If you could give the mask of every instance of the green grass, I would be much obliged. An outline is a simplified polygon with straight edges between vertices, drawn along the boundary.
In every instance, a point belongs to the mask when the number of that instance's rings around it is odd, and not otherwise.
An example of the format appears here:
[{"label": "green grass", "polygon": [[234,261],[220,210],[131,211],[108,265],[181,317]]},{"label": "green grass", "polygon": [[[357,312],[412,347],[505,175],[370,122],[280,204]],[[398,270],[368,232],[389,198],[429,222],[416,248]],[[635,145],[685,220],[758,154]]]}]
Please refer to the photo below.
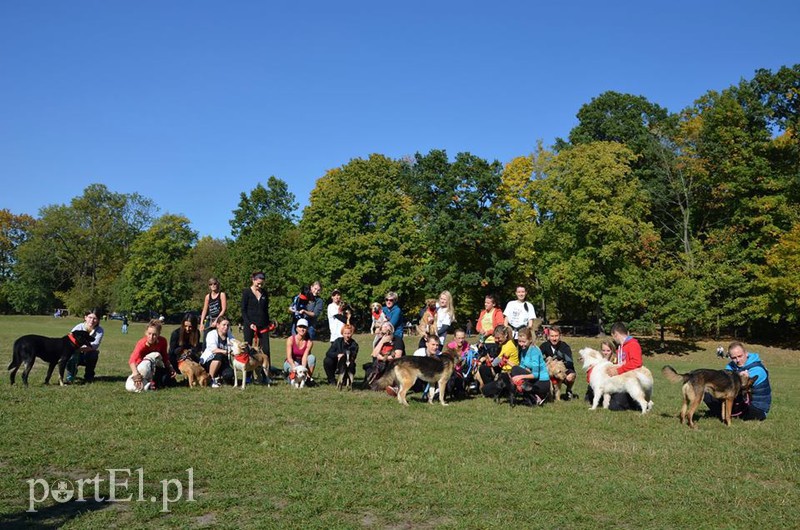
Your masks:
[{"label": "green grass", "polygon": [[[583,400],[553,404],[537,409],[501,405],[479,398],[433,407],[414,399],[406,409],[385,394],[363,391],[339,392],[325,385],[298,390],[286,386],[208,389],[175,388],[137,395],[124,392],[128,356],[144,325],[132,323],[129,335],[121,335],[119,322],[108,322],[98,369],[99,381],[93,385],[43,386],[45,365],[38,359],[30,377],[31,387],[11,386],[5,373],[0,385],[0,526],[84,528],[135,527],[310,528],[604,528],[795,528],[800,517],[800,433],[800,356],[798,352],[749,345],[750,351],[758,351],[769,369],[773,387],[773,408],[766,422],[746,423],[736,420],[730,428],[701,414],[697,432],[677,423],[681,389],[660,376],[661,366],[669,363],[681,371],[724,364],[713,353],[717,343],[673,344],[682,355],[658,354],[644,360],[655,376],[654,409],[650,415],[589,410]],[[185,469],[193,467],[195,502],[176,502],[163,514],[160,502],[57,503],[51,499],[37,506],[38,513],[28,514],[28,479],[108,477],[107,468],[143,469],[145,498],[161,497],[161,480],[178,478],[188,487]],[[36,317],[0,317],[0,338],[6,367],[14,338],[31,332],[58,337],[78,321]],[[597,339],[565,337],[574,349],[600,343]],[[273,365],[283,356],[284,340],[273,340]],[[368,356],[368,337],[360,336],[360,365]],[[324,379],[320,364],[326,345],[318,343],[314,350],[320,360],[318,380]],[[585,376],[579,369],[578,393],[585,392]],[[109,494],[105,482],[100,495]]]}]

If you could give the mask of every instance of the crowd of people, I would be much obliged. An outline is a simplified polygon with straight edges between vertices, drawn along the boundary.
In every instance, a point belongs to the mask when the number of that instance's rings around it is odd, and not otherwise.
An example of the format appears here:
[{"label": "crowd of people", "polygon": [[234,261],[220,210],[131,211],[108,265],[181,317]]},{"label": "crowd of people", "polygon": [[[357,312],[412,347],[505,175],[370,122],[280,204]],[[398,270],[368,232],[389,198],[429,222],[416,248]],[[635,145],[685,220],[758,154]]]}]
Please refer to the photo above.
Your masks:
[{"label": "crowd of people", "polygon": [[[428,301],[418,314],[420,337],[414,356],[439,356],[446,347],[461,357],[448,385],[448,392],[455,396],[473,393],[491,397],[512,384],[529,395],[531,405],[543,405],[551,395],[551,382],[546,363],[548,359],[561,361],[566,369],[566,400],[575,399],[573,388],[577,377],[571,348],[563,339],[559,326],[547,326],[544,342],[536,346],[538,321],[533,304],[526,300],[526,288],[520,285],[515,290],[515,297],[501,311],[496,295],[486,294],[483,308],[475,322],[477,344],[470,344],[471,322],[468,330],[457,327],[452,294],[448,290]],[[150,320],[142,338],[137,341],[129,358],[129,366],[135,382],[141,379],[137,367],[148,353],[159,352],[164,365],[155,370],[154,388],[176,385],[178,368],[186,360],[198,362],[208,374],[214,389],[233,377],[229,361],[233,336],[231,323],[226,314],[228,299],[215,278],[210,278],[200,318],[188,312],[168,340],[161,336],[162,321]],[[291,335],[287,338],[282,372],[263,373],[255,383],[270,384],[277,373],[287,378],[297,366],[302,366],[313,386],[316,357],[312,350],[318,335],[317,325],[324,308],[321,282],[314,282],[296,296],[288,310],[292,318]],[[396,360],[406,355],[404,336],[405,320],[397,292],[389,291],[379,311],[373,308],[371,329],[375,331],[369,361],[363,365],[365,387],[395,395],[398,389],[391,385],[381,388],[378,382]],[[352,308],[342,301],[342,293],[334,288],[327,309],[330,338],[323,360],[326,382],[334,384],[343,356],[354,360],[358,354]],[[745,419],[765,420],[771,404],[771,391],[768,374],[758,354],[747,352],[741,343],[735,342],[728,349],[730,360],[724,369],[735,372],[745,371],[759,378],[750,395],[737,398],[733,413]],[[251,285],[242,292],[241,307],[243,340],[253,349],[266,355],[271,366],[269,301],[264,285],[265,273],[256,272],[251,275]],[[612,341],[601,341],[600,352],[612,364],[607,373],[614,376],[642,367],[642,347],[621,322],[611,328]],[[90,310],[73,330],[88,331],[93,338],[92,344],[81,348],[67,364],[67,381],[74,381],[79,366],[85,366],[85,382],[94,381],[104,330],[99,324],[100,311]],[[611,395],[610,410],[638,409],[638,404],[626,394]],[[720,404],[707,394],[706,402],[712,414],[719,414]],[[412,390],[428,392],[428,386],[419,381]],[[593,396],[590,386],[584,399],[591,402]],[[353,362],[346,369],[355,373],[356,366]]]}]

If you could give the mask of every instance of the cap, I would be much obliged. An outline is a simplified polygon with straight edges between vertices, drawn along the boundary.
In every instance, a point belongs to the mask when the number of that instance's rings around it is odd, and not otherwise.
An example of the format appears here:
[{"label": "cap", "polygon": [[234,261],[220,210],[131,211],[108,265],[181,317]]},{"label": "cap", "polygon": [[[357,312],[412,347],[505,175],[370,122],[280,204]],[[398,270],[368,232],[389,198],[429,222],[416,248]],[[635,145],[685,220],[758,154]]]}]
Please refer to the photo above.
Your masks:
[{"label": "cap", "polygon": [[303,327],[308,328],[309,326],[308,322],[306,319],[302,318],[298,320],[296,324],[296,327]]},{"label": "cap", "polygon": [[337,288],[332,291],[331,296],[336,295],[341,295],[341,291]]}]

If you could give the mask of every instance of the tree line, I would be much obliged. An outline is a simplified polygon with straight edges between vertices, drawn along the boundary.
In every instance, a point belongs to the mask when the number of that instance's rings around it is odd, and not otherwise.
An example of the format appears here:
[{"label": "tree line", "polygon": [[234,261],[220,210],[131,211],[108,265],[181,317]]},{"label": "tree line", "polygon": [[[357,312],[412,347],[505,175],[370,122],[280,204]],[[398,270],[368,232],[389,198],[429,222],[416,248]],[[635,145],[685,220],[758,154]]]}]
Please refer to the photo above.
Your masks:
[{"label": "tree line", "polygon": [[208,276],[218,277],[231,298],[230,315],[238,318],[238,299],[253,270],[266,271],[273,318],[287,320],[290,300],[302,285],[319,279],[328,291],[337,286],[349,303],[363,310],[390,290],[398,291],[407,313],[447,288],[453,294],[460,322],[477,314],[488,291],[509,299],[517,283],[528,287],[529,298],[548,319],[604,323],[622,319],[641,333],[665,327],[684,335],[728,333],[753,337],[797,332],[800,302],[800,65],[760,71],[721,91],[708,91],[687,108],[674,113],[640,96],[605,91],[581,107],[568,137],[502,164],[464,152],[451,157],[442,149],[397,159],[378,154],[354,159],[319,178],[302,212],[284,180],[273,177],[240,196],[238,207],[232,212],[230,238],[199,238],[185,216],[160,214],[152,200],[137,194],[117,194],[102,184],[93,184],[67,205],[45,206],[36,218],[0,210],[0,312],[43,313],[64,306],[75,312],[91,307],[131,312],[153,310],[163,314],[200,308]]}]

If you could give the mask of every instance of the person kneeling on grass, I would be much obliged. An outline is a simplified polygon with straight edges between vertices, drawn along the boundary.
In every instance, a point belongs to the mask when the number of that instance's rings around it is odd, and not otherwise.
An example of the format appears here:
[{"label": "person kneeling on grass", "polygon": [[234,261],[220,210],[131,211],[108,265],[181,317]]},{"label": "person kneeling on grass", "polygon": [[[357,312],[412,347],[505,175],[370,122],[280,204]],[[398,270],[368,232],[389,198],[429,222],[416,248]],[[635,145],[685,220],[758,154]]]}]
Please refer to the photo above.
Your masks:
[{"label": "person kneeling on grass", "polygon": [[229,365],[229,361],[228,354],[231,350],[233,336],[230,330],[230,321],[225,317],[217,320],[216,327],[211,330],[206,337],[206,347],[200,358],[200,363],[209,374],[212,380],[211,387],[216,388],[221,387],[222,375]]},{"label": "person kneeling on grass", "polygon": [[[340,360],[346,355],[355,361],[359,348],[359,344],[352,338],[355,331],[354,325],[346,324],[340,330],[341,336],[336,339],[332,342],[330,347],[323,362],[323,366],[326,373],[328,385],[336,385],[336,371]],[[349,371],[354,376],[356,369],[356,365],[354,361],[350,366]]]},{"label": "person kneeling on grass", "polygon": [[390,322],[384,322],[381,326],[380,333],[375,340],[372,355],[372,362],[364,366],[366,374],[365,379],[370,389],[377,391],[386,391],[392,394],[393,390],[392,387],[379,387],[377,383],[387,370],[391,368],[394,361],[405,355],[405,346],[402,336],[395,335],[396,330]]},{"label": "person kneeling on grass", "polygon": [[513,331],[510,327],[501,325],[496,327],[494,331],[494,339],[501,349],[498,355],[492,362],[491,366],[485,364],[479,368],[479,374],[483,383],[482,392],[485,397],[492,397],[496,395],[499,389],[495,381],[497,372],[499,377],[509,378],[512,368],[519,365],[519,351],[516,344],[512,338]]},{"label": "person kneeling on grass", "polygon": [[533,387],[532,392],[536,404],[540,406],[544,404],[550,392],[550,380],[547,367],[540,349],[533,342],[533,334],[530,328],[523,328],[518,331],[518,343],[522,352],[520,365],[511,367],[511,382],[516,385],[519,393],[524,381],[530,381]]},{"label": "person kneeling on grass", "polygon": [[173,386],[175,383],[175,372],[170,363],[167,351],[168,345],[166,339],[160,336],[162,325],[159,320],[155,319],[150,321],[145,331],[144,337],[137,342],[129,359],[129,364],[135,385],[137,390],[141,390],[143,386],[142,376],[138,371],[138,366],[144,359],[147,354],[155,352],[160,352],[163,361],[164,368],[156,368],[153,380],[155,384],[155,388],[161,388],[167,386]]},{"label": "person kneeling on grass", "polygon": [[307,319],[301,318],[296,322],[295,326],[296,334],[288,337],[286,345],[286,360],[284,363],[284,370],[290,379],[294,376],[294,366],[304,366],[307,370],[307,384],[313,384],[313,373],[315,365],[315,356],[310,353],[313,346],[313,341],[308,337],[309,325]]},{"label": "person kneeling on grass", "polygon": [[[771,406],[771,388],[768,372],[760,359],[759,354],[747,352],[743,344],[739,342],[732,342],[728,348],[728,354],[731,360],[724,368],[737,374],[743,372],[751,378],[757,378],[749,393],[740,393],[734,400],[731,417],[740,417],[743,421],[753,420],[764,421]],[[712,415],[721,418],[721,401],[706,393],[703,398]]]},{"label": "person kneeling on grass", "polygon": [[567,372],[565,383],[567,390],[565,399],[570,401],[574,396],[572,389],[576,379],[576,374],[570,346],[561,340],[561,329],[557,326],[551,326],[550,331],[545,342],[541,344],[540,348],[545,359],[552,357],[559,361],[564,362]]},{"label": "person kneeling on grass", "polygon": [[[638,340],[628,334],[628,330],[625,324],[621,322],[616,322],[611,329],[611,334],[614,340],[619,346],[617,352],[617,364],[608,368],[607,372],[609,376],[614,376],[634,370],[643,366],[642,357],[642,351]],[[632,410],[642,411],[640,405],[631,398],[629,394],[625,392],[611,394],[609,405],[608,409],[613,411]]]}]

